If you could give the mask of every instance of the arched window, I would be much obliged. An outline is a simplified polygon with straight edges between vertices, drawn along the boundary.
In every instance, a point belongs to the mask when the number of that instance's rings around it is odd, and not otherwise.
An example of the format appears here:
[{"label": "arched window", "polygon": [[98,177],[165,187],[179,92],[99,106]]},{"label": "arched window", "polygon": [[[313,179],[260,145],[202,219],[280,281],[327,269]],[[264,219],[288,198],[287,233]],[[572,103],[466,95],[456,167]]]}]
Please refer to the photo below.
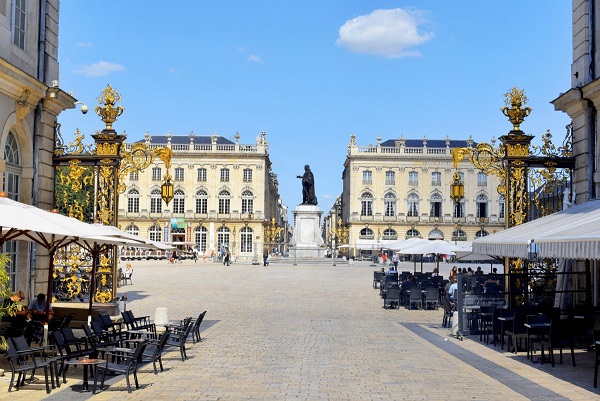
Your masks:
[{"label": "arched window", "polygon": [[421,236],[420,233],[417,229],[411,228],[406,233],[406,238],[419,237]]},{"label": "arched window", "polygon": [[465,232],[462,229],[458,228],[459,229],[455,229],[452,234],[452,241],[465,241],[467,240],[467,236]]},{"label": "arched window", "polygon": [[250,190],[246,190],[241,194],[242,200],[242,206],[241,210],[242,214],[248,214],[253,213],[253,194]]},{"label": "arched window", "polygon": [[442,216],[442,195],[438,193],[433,193],[430,198],[430,217],[436,217],[441,218]]},{"label": "arched window", "polygon": [[394,193],[390,192],[389,192],[384,195],[384,210],[385,216],[395,216],[396,214],[396,197]]},{"label": "arched window", "polygon": [[153,241],[161,241],[161,228],[157,223],[149,228],[149,239]]},{"label": "arched window", "polygon": [[478,238],[484,237],[490,234],[485,230],[483,229],[476,232],[475,237]]},{"label": "arched window", "polygon": [[203,190],[198,190],[196,193],[196,202],[195,213],[200,214],[207,214],[208,197],[207,192]]},{"label": "arched window", "polygon": [[139,229],[137,226],[133,225],[130,225],[126,227],[125,232],[129,234],[139,236]]},{"label": "arched window", "polygon": [[182,214],[185,212],[185,194],[183,190],[179,189],[174,191],[173,208],[173,213],[177,213]]},{"label": "arched window", "polygon": [[225,248],[225,247],[229,247],[230,241],[230,231],[228,227],[222,226],[217,231],[217,238],[219,250],[221,250]]},{"label": "arched window", "polygon": [[132,189],[128,192],[127,197],[127,209],[128,213],[139,213],[139,191],[135,189]]},{"label": "arched window", "polygon": [[419,215],[419,197],[416,193],[412,193],[408,195],[407,200],[407,216],[410,217],[418,217]]},{"label": "arched window", "polygon": [[436,228],[436,229],[431,230],[428,236],[428,239],[431,240],[435,240],[439,239],[442,240],[444,239],[444,235],[442,231]]},{"label": "arched window", "polygon": [[372,216],[373,214],[372,204],[373,202],[373,196],[372,194],[368,192],[364,192],[361,196],[361,215],[364,216]]},{"label": "arched window", "polygon": [[229,214],[230,212],[230,204],[231,198],[230,194],[227,190],[223,190],[219,192],[218,199],[219,206],[218,211],[219,214]]},{"label": "arched window", "polygon": [[360,231],[360,235],[359,238],[362,239],[374,239],[374,231],[368,228],[364,228]]},{"label": "arched window", "polygon": [[505,199],[504,195],[500,195],[498,200],[499,204],[499,217],[500,219],[504,219],[505,217]]},{"label": "arched window", "polygon": [[157,189],[155,189],[151,191],[150,196],[150,212],[153,213],[162,213],[162,202],[161,191]]},{"label": "arched window", "polygon": [[[22,171],[20,146],[14,133],[9,131],[6,142],[4,151],[5,169],[3,177],[3,186],[0,185],[0,189],[7,193],[9,198],[17,201],[20,199]],[[16,291],[20,284],[17,281],[17,270],[18,252],[17,241],[6,241],[0,249],[2,253],[7,254],[10,259],[10,263],[6,266],[10,281],[11,291]]]},{"label": "arched window", "polygon": [[253,252],[253,231],[250,227],[245,227],[241,229],[240,238],[240,252],[245,253],[249,253]]},{"label": "arched window", "polygon": [[393,229],[389,228],[384,230],[382,239],[385,240],[397,240],[397,232]]},{"label": "arched window", "polygon": [[206,227],[200,226],[199,226],[195,228],[194,233],[194,241],[196,244],[197,250],[198,248],[201,252],[205,252],[207,249],[207,231]]},{"label": "arched window", "polygon": [[479,194],[476,198],[476,217],[479,218],[487,218],[488,216],[488,197],[484,194]]}]

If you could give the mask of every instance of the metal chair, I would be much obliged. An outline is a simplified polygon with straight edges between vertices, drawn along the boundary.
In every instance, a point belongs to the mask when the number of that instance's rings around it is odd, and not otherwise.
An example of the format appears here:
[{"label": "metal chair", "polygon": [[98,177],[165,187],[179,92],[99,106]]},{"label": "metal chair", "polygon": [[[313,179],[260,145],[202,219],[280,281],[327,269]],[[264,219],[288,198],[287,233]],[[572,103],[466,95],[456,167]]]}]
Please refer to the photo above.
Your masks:
[{"label": "metal chair", "polygon": [[423,307],[423,302],[421,289],[417,286],[415,284],[410,290],[409,298],[408,303],[408,308],[409,310],[413,309],[413,306],[418,306],[417,310],[418,309],[422,309]]},{"label": "metal chair", "polygon": [[170,327],[173,331],[171,332],[167,341],[167,346],[175,346],[180,349],[181,359],[184,362],[187,357],[185,344],[190,333],[191,333],[192,327],[191,318],[185,320],[184,327]]},{"label": "metal chair", "polygon": [[392,307],[395,303],[397,309],[398,307],[399,309],[400,299],[399,286],[392,286],[387,289],[384,300],[384,307],[386,310],[388,306]]},{"label": "metal chair", "polygon": [[[38,351],[18,352],[12,341],[8,341],[8,346],[6,350],[6,356],[10,366],[11,372],[11,377],[8,390],[11,393],[14,382],[17,390],[25,384],[26,373],[31,372],[30,382],[33,380],[36,369],[44,369],[46,393],[51,393],[48,371],[49,368],[52,385],[54,389],[54,375],[52,371],[53,362],[46,360],[42,360],[41,356],[42,352]],[[17,380],[15,384],[15,376],[17,376]]]},{"label": "metal chair", "polygon": [[431,305],[432,309],[438,310],[439,292],[438,288],[433,287],[428,287],[425,291],[425,309],[428,309]]},{"label": "metal chair", "polygon": [[206,310],[199,315],[197,319],[193,320],[192,321],[193,326],[191,331],[193,343],[199,342],[202,341],[200,333],[200,326],[206,314]]},{"label": "metal chair", "polygon": [[[132,390],[130,380],[130,375],[133,374],[136,389],[140,388],[137,376],[137,371],[140,364],[143,360],[143,355],[148,343],[143,341],[138,343],[133,353],[123,349],[106,352],[106,362],[97,366],[98,374],[102,371],[102,376],[100,388],[103,391],[106,373],[108,371],[125,375],[128,393],[132,393]],[[111,359],[121,361],[122,363],[110,362]]]}]

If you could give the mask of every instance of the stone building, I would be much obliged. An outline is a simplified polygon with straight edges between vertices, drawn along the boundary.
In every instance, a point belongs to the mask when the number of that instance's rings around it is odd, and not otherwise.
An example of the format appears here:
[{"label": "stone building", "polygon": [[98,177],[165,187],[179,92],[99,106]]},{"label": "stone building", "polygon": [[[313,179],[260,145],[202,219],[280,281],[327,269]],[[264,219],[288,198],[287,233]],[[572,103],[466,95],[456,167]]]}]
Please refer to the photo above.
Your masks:
[{"label": "stone building", "polygon": [[[75,99],[59,88],[58,41],[59,11],[59,0],[28,1],[22,0],[0,0],[0,147],[3,151],[0,160],[1,190],[7,193],[10,198],[48,210],[52,208],[54,201],[54,176],[52,160],[56,119],[61,111],[75,107]],[[22,289],[29,296],[46,287],[48,262],[45,249],[23,241],[12,241],[3,245],[1,251],[10,255],[12,262],[9,266],[13,289]],[[30,247],[35,247],[37,255],[34,259],[30,257]]]},{"label": "stone building", "polygon": [[[147,133],[143,141],[150,148],[168,147],[173,151],[169,174],[173,177],[174,198],[167,206],[161,198],[161,185],[166,174],[165,163],[158,158],[145,171],[125,177],[126,190],[119,198],[119,225],[123,230],[157,241],[182,243],[210,255],[213,251],[217,253],[227,247],[236,259],[247,260],[261,259],[264,247],[270,248],[287,242],[287,238],[265,239],[265,227],[275,219],[275,225],[284,229],[280,232],[287,232],[286,208],[279,196],[277,176],[272,172],[266,135],[263,131],[253,144],[239,144],[240,135],[236,133],[234,142],[215,134],[211,136],[196,136],[192,133],[186,136],[166,135],[151,136]],[[128,150],[133,144],[126,144]]]},{"label": "stone building", "polygon": [[454,172],[451,150],[456,147],[471,147],[476,145],[472,139],[465,140],[409,139],[401,138],[384,141],[378,135],[376,145],[357,145],[355,135],[351,135],[342,176],[343,191],[331,210],[326,223],[329,232],[336,229],[340,221],[348,230],[348,242],[351,254],[368,254],[392,240],[401,240],[414,236],[432,239],[459,240],[468,240],[500,230],[504,227],[504,197],[498,194],[498,177],[477,170],[468,160],[461,161],[457,167],[465,189],[465,197],[456,208],[450,196],[450,186]]}]

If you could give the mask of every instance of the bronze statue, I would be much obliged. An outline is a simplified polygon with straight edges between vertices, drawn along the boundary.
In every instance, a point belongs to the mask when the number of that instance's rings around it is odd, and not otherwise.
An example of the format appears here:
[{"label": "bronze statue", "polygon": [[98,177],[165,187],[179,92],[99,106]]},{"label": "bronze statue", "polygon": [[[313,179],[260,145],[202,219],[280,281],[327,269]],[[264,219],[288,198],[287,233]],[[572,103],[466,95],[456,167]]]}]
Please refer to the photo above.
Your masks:
[{"label": "bronze statue", "polygon": [[302,179],[302,185],[303,189],[302,193],[303,195],[303,199],[302,204],[313,205],[318,205],[316,194],[315,196],[314,182],[314,178],[313,174],[310,169],[309,165],[305,165],[304,169],[305,169],[303,176],[298,176],[296,177]]}]

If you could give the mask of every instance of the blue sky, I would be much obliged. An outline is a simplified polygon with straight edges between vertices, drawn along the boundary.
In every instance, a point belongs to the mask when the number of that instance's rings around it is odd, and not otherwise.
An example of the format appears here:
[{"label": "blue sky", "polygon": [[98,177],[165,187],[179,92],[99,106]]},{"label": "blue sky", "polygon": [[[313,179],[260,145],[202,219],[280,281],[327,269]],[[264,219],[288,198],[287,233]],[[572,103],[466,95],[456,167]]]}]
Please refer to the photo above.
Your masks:
[{"label": "blue sky", "polygon": [[312,165],[319,204],[326,212],[342,190],[341,175],[351,133],[356,134],[358,145],[375,144],[378,133],[384,140],[398,137],[440,139],[465,139],[471,136],[480,143],[505,134],[512,128],[499,109],[503,106],[503,94],[516,85],[525,90],[533,112],[520,128],[538,139],[548,128],[560,144],[569,118],[548,103],[570,88],[571,42],[571,2],[566,0],[365,1],[345,0],[327,1],[205,1],[183,0],[174,3],[145,0],[65,0],[61,1],[59,36],[60,87],[91,107],[87,116],[73,109],[59,115],[63,135],[67,141],[77,127],[88,136],[104,126],[92,110],[102,89],[109,83],[122,94],[125,111],[113,128],[126,133],[129,141],[141,140],[147,130],[152,135],[218,134],[231,139],[239,131],[242,143],[254,143],[261,130],[267,132],[274,172],[278,175],[282,199],[291,209],[302,201],[300,181],[294,177],[302,173],[304,164]]}]

